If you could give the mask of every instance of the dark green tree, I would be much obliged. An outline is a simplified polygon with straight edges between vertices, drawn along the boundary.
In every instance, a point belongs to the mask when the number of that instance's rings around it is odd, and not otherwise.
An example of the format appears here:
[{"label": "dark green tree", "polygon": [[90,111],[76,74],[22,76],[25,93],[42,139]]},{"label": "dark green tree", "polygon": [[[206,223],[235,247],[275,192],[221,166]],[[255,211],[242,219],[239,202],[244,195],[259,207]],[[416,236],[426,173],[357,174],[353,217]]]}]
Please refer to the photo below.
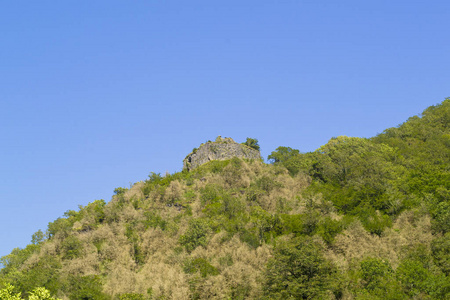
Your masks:
[{"label": "dark green tree", "polygon": [[444,235],[433,240],[431,244],[432,256],[435,263],[447,276],[450,275],[450,232]]},{"label": "dark green tree", "polygon": [[295,175],[302,169],[308,169],[307,165],[308,163],[304,158],[306,157],[299,153],[301,152],[299,150],[288,147],[280,146],[268,156],[269,162],[277,165],[281,165],[285,167],[289,171],[291,175]]},{"label": "dark green tree", "polygon": [[90,275],[86,276],[70,276],[67,283],[65,284],[64,289],[69,295],[69,299],[74,300],[106,300],[110,298],[102,292],[102,282],[100,277],[96,275]]},{"label": "dark green tree", "polygon": [[193,219],[190,223],[188,229],[186,233],[180,237],[180,244],[185,246],[186,251],[190,252],[194,250],[196,247],[201,246],[205,247],[207,244],[207,236],[210,230],[210,229],[206,221],[201,219]]},{"label": "dark green tree", "polygon": [[253,138],[248,138],[247,136],[246,142],[243,143],[243,144],[248,146],[254,149],[259,151],[260,149],[260,147],[258,143],[258,140]]},{"label": "dark green tree", "polygon": [[336,273],[336,268],[328,261],[323,256],[321,252],[321,246],[309,237],[300,236],[287,241],[280,241],[275,247],[273,256],[268,263],[266,273],[266,280],[264,286],[266,296],[270,299],[312,299],[324,297],[332,292],[333,288],[333,283]]}]

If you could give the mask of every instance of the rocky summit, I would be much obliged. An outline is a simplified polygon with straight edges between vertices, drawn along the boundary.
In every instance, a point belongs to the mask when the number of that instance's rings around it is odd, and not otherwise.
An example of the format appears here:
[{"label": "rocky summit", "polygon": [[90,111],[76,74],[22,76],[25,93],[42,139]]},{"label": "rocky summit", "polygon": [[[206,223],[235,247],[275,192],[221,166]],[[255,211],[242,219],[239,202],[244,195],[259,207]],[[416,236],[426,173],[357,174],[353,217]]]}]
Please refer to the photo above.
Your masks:
[{"label": "rocky summit", "polygon": [[219,135],[214,142],[210,141],[200,145],[199,148],[195,148],[190,154],[189,153],[183,161],[183,169],[191,170],[203,164],[213,160],[226,160],[235,157],[249,159],[260,159],[261,157],[260,151],[246,145],[237,143],[231,138],[223,138]]}]

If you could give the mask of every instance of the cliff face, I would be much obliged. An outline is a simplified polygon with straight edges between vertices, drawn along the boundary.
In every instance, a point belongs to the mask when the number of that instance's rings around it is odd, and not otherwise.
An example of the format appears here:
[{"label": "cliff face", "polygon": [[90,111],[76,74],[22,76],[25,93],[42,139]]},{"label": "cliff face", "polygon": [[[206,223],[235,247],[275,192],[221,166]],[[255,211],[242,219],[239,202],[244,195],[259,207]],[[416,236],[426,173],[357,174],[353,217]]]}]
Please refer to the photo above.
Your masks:
[{"label": "cliff face", "polygon": [[261,159],[260,151],[247,146],[243,144],[236,143],[233,139],[229,138],[222,138],[219,136],[214,143],[210,141],[204,144],[200,145],[200,147],[188,155],[186,157],[183,161],[183,169],[191,170],[203,164],[212,160],[225,160],[230,159],[234,157],[249,159]]}]

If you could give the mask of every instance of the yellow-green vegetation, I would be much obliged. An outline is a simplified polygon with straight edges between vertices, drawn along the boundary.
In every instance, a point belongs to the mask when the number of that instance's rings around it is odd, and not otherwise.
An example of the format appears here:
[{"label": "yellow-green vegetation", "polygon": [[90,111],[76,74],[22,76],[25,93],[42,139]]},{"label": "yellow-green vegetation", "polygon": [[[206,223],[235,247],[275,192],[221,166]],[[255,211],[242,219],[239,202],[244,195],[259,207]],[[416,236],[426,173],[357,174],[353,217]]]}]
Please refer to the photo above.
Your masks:
[{"label": "yellow-green vegetation", "polygon": [[[53,298],[48,290],[42,287],[38,287],[29,293],[28,298],[30,300],[58,300],[60,299]],[[22,298],[20,293],[15,293],[14,291],[15,287],[9,284],[5,284],[5,287],[2,289],[0,289],[0,299],[3,300],[21,300],[25,298]]]},{"label": "yellow-green vegetation", "polygon": [[[53,297],[64,299],[450,299],[450,98],[440,104],[426,109],[421,116],[413,117],[403,124],[369,139],[342,136],[334,138],[314,152],[306,153],[287,147],[279,147],[269,155],[270,164],[236,158],[223,161],[211,161],[193,170],[164,175],[151,173],[147,180],[135,183],[131,188],[116,188],[111,201],[97,200],[50,223],[45,234],[40,231],[33,235],[31,244],[23,249],[16,249],[0,260],[4,267],[0,271],[0,299],[49,299]],[[248,144],[257,146],[257,139],[251,139]],[[38,292],[48,298],[34,298]]]}]

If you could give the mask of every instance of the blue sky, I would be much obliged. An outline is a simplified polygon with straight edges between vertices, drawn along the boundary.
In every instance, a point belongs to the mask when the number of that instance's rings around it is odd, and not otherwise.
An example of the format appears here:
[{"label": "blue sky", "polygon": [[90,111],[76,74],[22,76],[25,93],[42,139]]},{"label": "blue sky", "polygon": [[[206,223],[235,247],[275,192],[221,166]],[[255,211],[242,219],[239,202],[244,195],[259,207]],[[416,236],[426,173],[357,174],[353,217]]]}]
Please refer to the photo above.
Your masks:
[{"label": "blue sky", "polygon": [[18,1],[0,2],[0,204],[0,256],[7,255],[14,247],[23,247],[30,242],[32,234],[60,216],[66,211],[99,199],[110,200],[115,187],[127,187],[134,182],[146,179],[150,172],[180,172],[184,156],[201,143],[220,135],[241,142],[248,136],[259,139],[264,158],[279,146],[289,146],[305,152],[315,150],[333,136],[341,135],[370,137],[400,123],[450,96],[450,35],[448,24],[450,17],[450,2],[446,1],[155,1]]}]

